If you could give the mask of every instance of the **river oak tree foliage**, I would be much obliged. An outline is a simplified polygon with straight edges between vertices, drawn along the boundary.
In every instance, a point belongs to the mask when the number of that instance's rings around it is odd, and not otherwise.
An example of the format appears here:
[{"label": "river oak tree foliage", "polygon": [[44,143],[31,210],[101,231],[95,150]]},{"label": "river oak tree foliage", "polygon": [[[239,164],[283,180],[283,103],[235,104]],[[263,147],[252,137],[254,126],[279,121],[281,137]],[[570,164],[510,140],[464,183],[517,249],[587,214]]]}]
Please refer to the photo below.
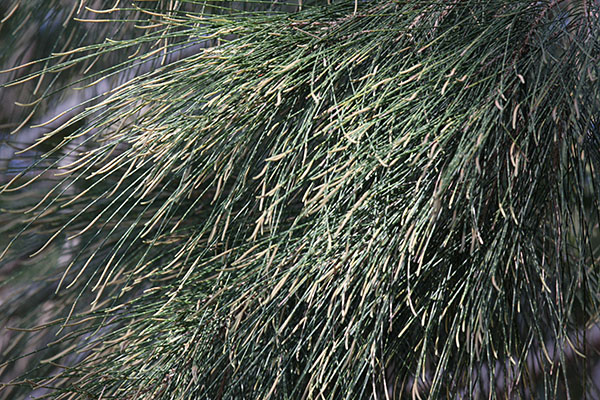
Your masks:
[{"label": "river oak tree foliage", "polygon": [[35,397],[58,399],[426,399],[599,398],[600,340],[599,316],[600,196],[600,4],[594,0],[461,0],[441,1],[363,0],[349,1],[175,0],[115,1],[11,0],[0,4],[0,44],[3,154],[0,196],[0,399]]}]

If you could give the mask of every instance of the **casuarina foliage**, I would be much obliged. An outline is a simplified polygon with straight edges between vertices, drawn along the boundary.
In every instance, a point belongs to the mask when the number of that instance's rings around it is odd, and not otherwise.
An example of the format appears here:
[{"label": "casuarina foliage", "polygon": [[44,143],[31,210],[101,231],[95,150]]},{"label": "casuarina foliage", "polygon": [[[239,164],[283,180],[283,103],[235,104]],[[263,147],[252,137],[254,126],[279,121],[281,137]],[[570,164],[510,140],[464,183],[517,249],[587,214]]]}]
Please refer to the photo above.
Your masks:
[{"label": "casuarina foliage", "polygon": [[[16,399],[34,395],[57,399],[292,399],[599,398],[600,344],[599,309],[600,203],[600,5],[594,0],[318,1],[183,0],[129,1],[15,1],[1,7],[3,107],[12,111],[0,115],[9,156],[2,164],[0,247],[1,399]],[[26,36],[37,44],[25,53],[18,45]]]}]

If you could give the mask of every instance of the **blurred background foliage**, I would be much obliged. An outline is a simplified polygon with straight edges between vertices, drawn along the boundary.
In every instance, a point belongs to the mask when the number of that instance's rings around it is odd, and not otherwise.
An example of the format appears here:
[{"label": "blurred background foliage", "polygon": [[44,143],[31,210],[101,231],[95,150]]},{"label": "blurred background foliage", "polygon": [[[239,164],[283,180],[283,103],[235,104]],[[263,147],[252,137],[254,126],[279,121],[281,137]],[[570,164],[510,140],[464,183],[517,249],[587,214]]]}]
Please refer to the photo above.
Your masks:
[{"label": "blurred background foliage", "polygon": [[600,398],[600,330],[598,326],[598,170],[600,163],[598,124],[599,13],[597,1],[360,1],[350,2],[174,1],[11,1],[0,3],[0,136],[0,282],[0,398],[230,399],[235,398]]}]

